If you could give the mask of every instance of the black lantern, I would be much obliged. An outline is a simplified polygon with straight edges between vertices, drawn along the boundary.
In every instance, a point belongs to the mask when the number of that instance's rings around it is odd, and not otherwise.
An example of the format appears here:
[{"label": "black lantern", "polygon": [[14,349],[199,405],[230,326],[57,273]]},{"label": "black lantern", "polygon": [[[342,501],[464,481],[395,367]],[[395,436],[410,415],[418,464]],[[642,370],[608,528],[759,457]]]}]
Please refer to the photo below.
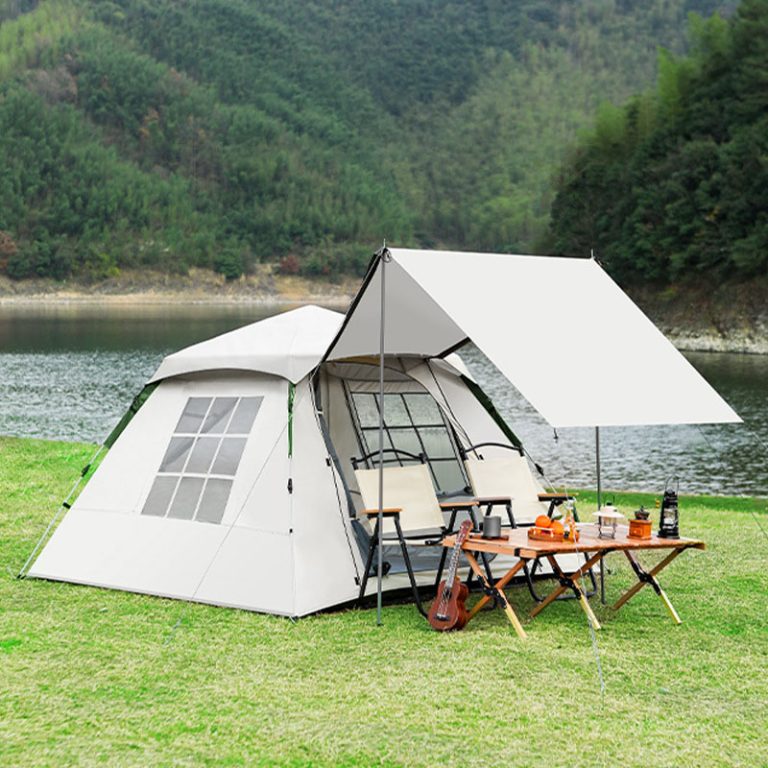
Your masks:
[{"label": "black lantern", "polygon": [[679,480],[676,476],[667,480],[663,498],[661,506],[660,515],[658,537],[679,539],[679,511],[678,498]]}]

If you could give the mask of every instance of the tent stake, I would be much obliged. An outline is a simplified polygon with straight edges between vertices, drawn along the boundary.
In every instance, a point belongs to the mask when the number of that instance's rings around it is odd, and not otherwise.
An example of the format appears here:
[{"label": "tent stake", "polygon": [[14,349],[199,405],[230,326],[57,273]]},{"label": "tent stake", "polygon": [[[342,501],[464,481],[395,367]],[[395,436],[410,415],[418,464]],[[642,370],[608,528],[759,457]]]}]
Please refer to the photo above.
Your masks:
[{"label": "tent stake", "polygon": [[390,258],[385,242],[380,252],[381,274],[379,366],[379,452],[378,523],[377,528],[378,532],[377,591],[377,626],[382,625],[382,590],[383,568],[383,485],[384,424],[384,360],[385,338],[385,277],[386,265]]}]

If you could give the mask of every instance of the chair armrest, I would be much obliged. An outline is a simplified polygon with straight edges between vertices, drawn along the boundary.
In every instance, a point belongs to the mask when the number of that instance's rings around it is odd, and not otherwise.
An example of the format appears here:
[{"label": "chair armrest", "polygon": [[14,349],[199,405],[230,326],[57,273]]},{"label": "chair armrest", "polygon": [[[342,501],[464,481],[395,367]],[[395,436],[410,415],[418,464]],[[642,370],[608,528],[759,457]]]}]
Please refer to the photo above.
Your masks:
[{"label": "chair armrest", "polygon": [[470,508],[478,504],[476,499],[467,499],[465,500],[459,500],[447,502],[441,502],[439,505],[442,510],[457,510]]},{"label": "chair armrest", "polygon": [[[402,510],[402,508],[385,508],[381,510],[382,516],[394,516],[399,514]],[[362,510],[361,514],[369,517],[378,516],[380,509],[366,509]]]},{"label": "chair armrest", "polygon": [[494,506],[511,504],[514,498],[510,496],[486,496],[484,497],[477,497],[476,501],[481,506],[487,506],[489,505]]},{"label": "chair armrest", "polygon": [[563,502],[568,500],[574,498],[574,494],[552,493],[538,493],[538,501],[546,501]]}]

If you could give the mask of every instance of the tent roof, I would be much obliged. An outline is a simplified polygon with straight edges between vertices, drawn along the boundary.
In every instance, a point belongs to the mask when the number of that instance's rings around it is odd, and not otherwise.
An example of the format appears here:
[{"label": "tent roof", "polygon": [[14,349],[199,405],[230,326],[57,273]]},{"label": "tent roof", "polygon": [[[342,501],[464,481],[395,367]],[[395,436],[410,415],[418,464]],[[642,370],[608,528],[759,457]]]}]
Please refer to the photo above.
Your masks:
[{"label": "tent roof", "polygon": [[319,363],[342,323],[343,314],[313,305],[307,305],[242,327],[183,349],[166,357],[148,383],[171,377],[195,372],[224,369],[262,372],[278,375],[296,384]]},{"label": "tent roof", "polygon": [[[741,421],[735,413],[594,260],[551,257],[392,249],[386,266],[385,353],[443,356],[470,338],[550,424],[557,427],[730,422]],[[325,359],[333,359],[378,353],[381,279],[381,260],[372,268]]]}]

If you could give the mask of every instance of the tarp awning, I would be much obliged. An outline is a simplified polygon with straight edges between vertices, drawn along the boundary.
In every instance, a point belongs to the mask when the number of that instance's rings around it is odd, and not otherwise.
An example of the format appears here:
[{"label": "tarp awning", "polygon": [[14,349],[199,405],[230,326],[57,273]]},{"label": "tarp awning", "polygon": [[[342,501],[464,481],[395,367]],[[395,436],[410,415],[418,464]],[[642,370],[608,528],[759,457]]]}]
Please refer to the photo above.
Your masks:
[{"label": "tarp awning", "polygon": [[[469,337],[550,424],[557,427],[739,422],[739,417],[594,260],[569,258],[392,249],[386,268],[386,312],[385,353],[443,356]],[[381,261],[362,288],[326,358],[330,360],[379,353]]]}]

